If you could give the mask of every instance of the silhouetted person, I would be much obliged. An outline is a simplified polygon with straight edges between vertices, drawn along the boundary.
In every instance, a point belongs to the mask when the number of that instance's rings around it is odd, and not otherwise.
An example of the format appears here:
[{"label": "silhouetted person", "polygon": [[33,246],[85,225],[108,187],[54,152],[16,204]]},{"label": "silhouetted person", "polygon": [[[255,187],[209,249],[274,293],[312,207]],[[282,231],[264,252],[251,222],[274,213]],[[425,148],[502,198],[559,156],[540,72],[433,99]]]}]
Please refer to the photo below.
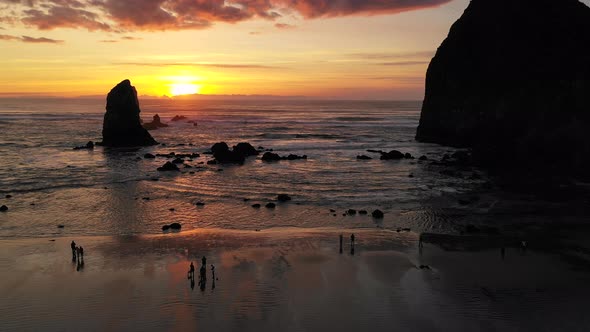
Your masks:
[{"label": "silhouetted person", "polygon": [[339,236],[339,253],[342,254],[343,252],[343,236],[341,233]]},{"label": "silhouetted person", "polygon": [[206,258],[204,255],[202,258],[202,266],[206,267]]},{"label": "silhouetted person", "polygon": [[71,243],[71,247],[73,260],[76,260],[76,244],[73,240]]},{"label": "silhouetted person", "polygon": [[354,246],[355,242],[355,235],[353,234],[352,233],[350,238],[351,240],[351,245]]},{"label": "silhouetted person", "polygon": [[212,277],[214,281],[215,279],[215,267],[212,263],[211,265]]},{"label": "silhouetted person", "polygon": [[191,262],[189,269],[189,278],[193,279],[194,280],[195,267],[194,266],[193,262]]},{"label": "silhouetted person", "polygon": [[82,261],[84,258],[84,250],[82,246],[79,247],[80,257]]}]

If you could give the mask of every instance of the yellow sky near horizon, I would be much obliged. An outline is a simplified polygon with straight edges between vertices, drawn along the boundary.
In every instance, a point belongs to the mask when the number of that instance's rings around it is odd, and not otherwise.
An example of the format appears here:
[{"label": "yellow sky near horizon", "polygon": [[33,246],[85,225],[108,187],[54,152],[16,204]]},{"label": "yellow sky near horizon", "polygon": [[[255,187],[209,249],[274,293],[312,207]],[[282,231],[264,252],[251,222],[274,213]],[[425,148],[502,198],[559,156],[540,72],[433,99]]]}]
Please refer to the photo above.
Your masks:
[{"label": "yellow sky near horizon", "polygon": [[[376,14],[310,18],[293,15],[282,17],[279,24],[289,24],[286,28],[277,28],[277,21],[255,18],[234,23],[215,22],[211,27],[205,29],[172,31],[153,31],[138,29],[122,33],[118,32],[59,27],[47,30],[18,24],[6,24],[0,14],[0,59],[2,74],[0,81],[0,95],[31,94],[62,96],[103,95],[123,79],[129,78],[140,94],[157,96],[196,91],[202,94],[261,94],[268,95],[379,99],[422,99],[426,68],[437,47],[446,36],[451,24],[461,15],[469,0],[454,0],[441,6],[392,14]],[[21,36],[44,37],[56,42],[25,42]]]}]

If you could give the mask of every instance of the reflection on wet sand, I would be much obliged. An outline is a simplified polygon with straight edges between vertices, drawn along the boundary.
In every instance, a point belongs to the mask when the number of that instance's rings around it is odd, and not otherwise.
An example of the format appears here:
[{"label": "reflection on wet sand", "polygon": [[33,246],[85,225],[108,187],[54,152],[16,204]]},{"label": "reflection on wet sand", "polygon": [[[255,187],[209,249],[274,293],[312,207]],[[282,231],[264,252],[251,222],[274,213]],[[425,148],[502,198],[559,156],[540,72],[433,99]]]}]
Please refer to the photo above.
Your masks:
[{"label": "reflection on wet sand", "polygon": [[[338,254],[341,230],[284,229],[258,232],[208,230],[171,236],[91,237],[77,239],[88,251],[84,273],[73,273],[69,266],[70,239],[58,239],[54,242],[40,239],[0,241],[0,273],[2,277],[0,310],[3,314],[0,330],[52,330],[75,329],[124,330],[172,330],[199,329],[275,331],[280,330],[359,330],[382,331],[400,330],[433,331],[441,326],[454,331],[500,330],[548,330],[560,328],[567,321],[585,322],[584,304],[590,292],[586,286],[590,276],[587,271],[575,271],[557,256],[528,249],[526,255],[510,255],[519,248],[506,248],[505,258],[498,257],[498,248],[476,251],[445,251],[425,240],[421,245],[417,234],[354,229],[355,256]],[[196,285],[202,291],[193,292]]]}]

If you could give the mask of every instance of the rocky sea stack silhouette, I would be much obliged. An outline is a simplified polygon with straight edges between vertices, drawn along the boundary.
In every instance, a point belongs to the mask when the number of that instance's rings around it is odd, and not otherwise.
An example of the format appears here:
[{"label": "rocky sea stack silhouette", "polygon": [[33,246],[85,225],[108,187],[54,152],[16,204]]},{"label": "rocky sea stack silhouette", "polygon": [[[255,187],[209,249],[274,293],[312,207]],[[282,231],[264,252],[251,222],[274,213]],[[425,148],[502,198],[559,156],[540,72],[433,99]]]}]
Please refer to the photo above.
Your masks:
[{"label": "rocky sea stack silhouette", "polygon": [[106,111],[103,124],[103,140],[102,145],[112,147],[150,146],[158,144],[149,133],[141,124],[139,115],[140,111],[139,103],[136,90],[129,80],[124,80],[114,87],[109,93],[107,97]]},{"label": "rocky sea stack silhouette", "polygon": [[460,19],[453,25],[447,38],[439,48],[428,69],[425,98],[416,138],[420,141],[472,148],[474,160],[482,165],[510,169],[516,166],[556,171],[566,169],[570,172],[588,175],[590,171],[590,56],[588,49],[590,42],[590,8],[577,0],[472,0]]}]

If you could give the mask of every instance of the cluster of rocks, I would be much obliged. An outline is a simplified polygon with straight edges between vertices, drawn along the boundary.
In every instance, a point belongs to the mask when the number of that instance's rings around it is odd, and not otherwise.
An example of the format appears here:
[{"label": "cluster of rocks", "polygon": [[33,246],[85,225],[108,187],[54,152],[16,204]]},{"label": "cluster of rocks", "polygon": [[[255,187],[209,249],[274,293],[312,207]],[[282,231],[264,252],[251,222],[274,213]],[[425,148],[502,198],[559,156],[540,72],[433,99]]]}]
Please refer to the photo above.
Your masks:
[{"label": "cluster of rocks", "polygon": [[287,156],[281,156],[275,153],[271,152],[265,152],[262,157],[261,159],[268,162],[284,160],[299,160],[303,159],[305,160],[307,159],[307,155],[299,156],[294,154],[290,154]]},{"label": "cluster of rocks", "polygon": [[[287,194],[281,194],[277,195],[277,201],[282,203],[287,202],[292,200],[292,198]],[[274,202],[270,202],[266,204],[265,207],[269,209],[273,209],[277,206],[276,205]],[[251,206],[256,209],[261,208],[262,205],[258,203],[254,203],[256,204],[252,204]],[[245,201],[249,201],[249,199],[245,199]]]},{"label": "cluster of rocks", "polygon": [[171,152],[167,154],[156,154],[156,157],[170,158],[168,159],[174,158],[179,159],[177,158],[185,159],[183,158],[190,159],[195,159],[200,157],[200,154],[198,153],[191,153],[185,154],[179,153]]},{"label": "cluster of rocks", "polygon": [[[392,150],[388,152],[387,152],[380,150],[376,150],[369,149],[367,152],[380,154],[380,160],[393,160],[410,159],[414,159],[416,158],[409,153],[403,153],[397,150]],[[358,155],[356,160],[369,160],[374,159],[370,157],[365,155]],[[424,156],[420,157],[423,158],[427,158]],[[425,159],[420,159],[423,160]]]},{"label": "cluster of rocks", "polygon": [[169,225],[166,225],[162,226],[162,230],[164,231],[173,230],[180,230],[182,226],[181,225],[180,223],[173,223]]},{"label": "cluster of rocks", "polygon": [[231,151],[228,145],[224,142],[215,143],[211,148],[211,151],[215,159],[216,163],[225,164],[238,164],[242,165],[247,157],[252,156],[258,155],[259,153],[251,144],[243,142],[235,145]]},{"label": "cluster of rocks", "polygon": [[157,114],[153,116],[153,118],[152,122],[144,123],[143,126],[145,129],[150,130],[155,130],[161,128],[167,127],[170,125],[161,122],[161,120],[158,114]]},{"label": "cluster of rocks", "polygon": [[95,146],[94,142],[93,141],[89,141],[86,145],[74,147],[73,150],[82,150],[84,149],[89,150],[93,150]]},{"label": "cluster of rocks", "polygon": [[[368,215],[368,211],[366,210],[360,210],[358,211],[354,209],[348,209],[341,215],[346,216],[352,216],[357,215],[357,213],[360,215]],[[377,209],[370,213],[372,217],[376,219],[380,219],[384,218],[384,214],[381,210]],[[335,212],[337,211],[333,209],[330,209],[330,212],[333,213],[333,216],[336,216]]]},{"label": "cluster of rocks", "polygon": [[6,205],[2,205],[1,207],[0,205],[0,212],[4,212],[8,211],[8,207]]}]

